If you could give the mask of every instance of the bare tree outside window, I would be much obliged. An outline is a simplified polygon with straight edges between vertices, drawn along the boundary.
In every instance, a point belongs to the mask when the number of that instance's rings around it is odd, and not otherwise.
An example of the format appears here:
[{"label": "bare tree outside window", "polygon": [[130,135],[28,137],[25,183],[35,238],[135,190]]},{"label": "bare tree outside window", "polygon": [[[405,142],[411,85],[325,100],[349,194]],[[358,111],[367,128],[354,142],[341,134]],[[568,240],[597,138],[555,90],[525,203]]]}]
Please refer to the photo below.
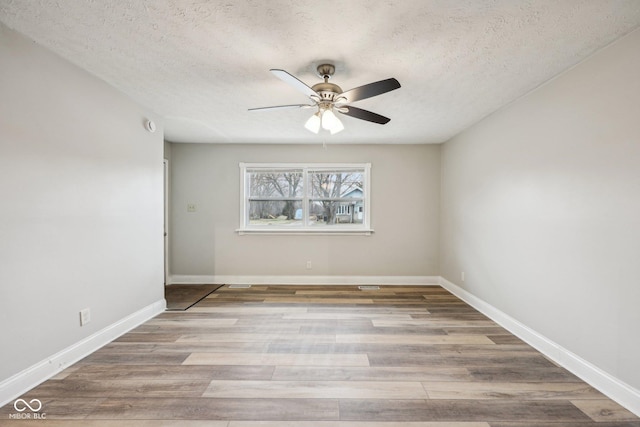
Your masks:
[{"label": "bare tree outside window", "polygon": [[264,220],[274,220],[278,219],[289,224],[296,221],[300,221],[301,218],[296,218],[296,211],[302,207],[303,172],[299,170],[285,171],[259,171],[249,171],[250,205],[250,220],[259,223]]},{"label": "bare tree outside window", "polygon": [[344,216],[349,215],[356,209],[341,209],[352,205],[355,206],[358,201],[362,201],[363,187],[364,187],[362,171],[309,171],[311,187],[310,214],[316,217],[316,220],[328,225],[343,222],[354,223],[354,218]]}]

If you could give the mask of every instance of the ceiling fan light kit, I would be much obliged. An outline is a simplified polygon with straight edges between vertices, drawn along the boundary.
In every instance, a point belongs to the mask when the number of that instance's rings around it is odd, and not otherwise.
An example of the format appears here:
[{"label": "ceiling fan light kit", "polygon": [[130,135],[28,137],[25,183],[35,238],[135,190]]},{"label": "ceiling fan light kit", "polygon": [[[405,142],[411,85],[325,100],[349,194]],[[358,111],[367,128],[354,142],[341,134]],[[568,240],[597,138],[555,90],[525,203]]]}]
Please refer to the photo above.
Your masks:
[{"label": "ceiling fan light kit", "polygon": [[310,108],[317,107],[317,111],[307,120],[304,126],[307,130],[317,134],[321,128],[329,131],[332,135],[344,130],[344,126],[334,111],[355,118],[380,124],[387,124],[391,119],[372,112],[348,105],[349,103],[375,96],[400,88],[400,84],[395,78],[391,78],[372,83],[343,92],[339,86],[328,81],[334,73],[336,67],[332,64],[322,64],[317,67],[318,75],[325,80],[310,87],[286,71],[279,69],[270,69],[274,75],[309,97],[313,104],[298,104],[256,108],[249,109],[249,111],[258,111],[291,108]]}]

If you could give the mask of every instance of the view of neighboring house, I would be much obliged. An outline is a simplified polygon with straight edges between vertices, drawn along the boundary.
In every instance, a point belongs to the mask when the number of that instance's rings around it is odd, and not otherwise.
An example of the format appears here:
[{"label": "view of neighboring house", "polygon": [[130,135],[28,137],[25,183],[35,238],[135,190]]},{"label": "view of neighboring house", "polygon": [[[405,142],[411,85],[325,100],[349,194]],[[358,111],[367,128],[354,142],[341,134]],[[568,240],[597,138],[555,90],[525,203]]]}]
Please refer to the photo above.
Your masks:
[{"label": "view of neighboring house", "polygon": [[336,209],[336,222],[343,223],[362,223],[364,210],[363,197],[363,192],[362,188],[358,187],[349,191],[342,196],[345,199],[353,199],[351,200],[339,203]]}]

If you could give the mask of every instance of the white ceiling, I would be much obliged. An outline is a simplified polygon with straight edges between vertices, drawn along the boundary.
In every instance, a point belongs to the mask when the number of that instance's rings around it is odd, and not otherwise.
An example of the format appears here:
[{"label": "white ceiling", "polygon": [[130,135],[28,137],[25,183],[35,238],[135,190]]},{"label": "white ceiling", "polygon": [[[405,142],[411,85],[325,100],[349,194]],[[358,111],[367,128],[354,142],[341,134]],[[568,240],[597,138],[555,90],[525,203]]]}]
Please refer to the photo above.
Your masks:
[{"label": "white ceiling", "polygon": [[[440,143],[565,70],[616,39],[640,26],[640,0],[268,0],[0,0],[0,21],[115,86],[135,100],[164,117],[165,139],[175,142],[248,143],[311,143],[324,142],[375,143]],[[403,85],[400,89],[353,104],[391,118],[387,125],[379,125],[340,115],[346,129],[335,136],[324,132],[314,135],[302,127],[314,110],[284,110],[248,113],[247,108],[308,102],[306,97],[268,72],[271,67],[287,70],[310,86],[322,80],[315,73],[315,65],[328,60],[338,68],[332,81],[345,90],[394,76]]]}]

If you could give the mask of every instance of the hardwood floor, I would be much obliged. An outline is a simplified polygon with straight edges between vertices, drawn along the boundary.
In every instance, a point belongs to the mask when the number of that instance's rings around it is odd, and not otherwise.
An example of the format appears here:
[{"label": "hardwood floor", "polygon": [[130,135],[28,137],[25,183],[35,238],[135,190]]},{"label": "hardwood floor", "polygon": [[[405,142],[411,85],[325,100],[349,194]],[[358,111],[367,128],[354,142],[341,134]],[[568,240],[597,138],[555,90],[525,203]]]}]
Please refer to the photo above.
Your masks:
[{"label": "hardwood floor", "polygon": [[186,311],[164,312],[21,397],[26,400],[39,399],[47,420],[17,421],[8,417],[16,412],[11,403],[0,409],[0,425],[106,426],[321,427],[640,427],[640,419],[554,363],[440,287],[383,286],[378,291],[360,290],[355,287],[254,286],[248,289],[232,289],[225,285]]}]

